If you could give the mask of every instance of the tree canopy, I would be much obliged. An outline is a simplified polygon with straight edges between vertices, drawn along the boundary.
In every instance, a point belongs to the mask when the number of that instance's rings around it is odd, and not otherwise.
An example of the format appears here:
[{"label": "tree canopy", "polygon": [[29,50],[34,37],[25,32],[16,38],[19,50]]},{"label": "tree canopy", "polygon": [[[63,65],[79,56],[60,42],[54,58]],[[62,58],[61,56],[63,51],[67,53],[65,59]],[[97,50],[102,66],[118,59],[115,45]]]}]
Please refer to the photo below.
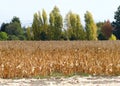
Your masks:
[{"label": "tree canopy", "polygon": [[115,35],[119,40],[120,38],[120,5],[115,13],[114,17],[115,21],[114,20],[112,24],[114,28],[113,33],[114,35],[115,33]]},{"label": "tree canopy", "polygon": [[10,22],[4,23],[4,21],[1,25],[0,32],[0,40],[113,40],[120,39],[120,5],[114,15],[115,22],[114,20],[112,23],[108,20],[109,21],[99,22],[95,22],[91,13],[88,11],[86,11],[85,15],[84,13],[85,25],[83,25],[83,20],[81,23],[81,20],[80,15],[73,12],[72,11],[68,12],[64,19],[58,7],[56,5],[47,16],[47,14],[44,8],[42,11],[35,12],[33,16],[33,21],[31,26],[26,27],[22,27],[19,17],[14,16],[11,20]]}]

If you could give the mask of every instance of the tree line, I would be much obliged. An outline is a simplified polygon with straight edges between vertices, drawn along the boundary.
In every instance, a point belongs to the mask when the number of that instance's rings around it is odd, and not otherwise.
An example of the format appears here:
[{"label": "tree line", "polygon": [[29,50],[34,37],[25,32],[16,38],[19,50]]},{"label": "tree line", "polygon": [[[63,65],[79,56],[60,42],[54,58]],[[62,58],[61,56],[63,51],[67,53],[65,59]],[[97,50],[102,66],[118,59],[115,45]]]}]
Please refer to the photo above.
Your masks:
[{"label": "tree line", "polygon": [[115,13],[115,17],[114,15],[115,21],[111,22],[108,20],[103,22],[99,22],[95,23],[95,22],[92,15],[89,11],[86,11],[85,15],[84,13],[85,25],[85,26],[82,25],[81,20],[79,14],[74,13],[70,11],[70,13],[69,11],[63,20],[63,18],[58,7],[56,5],[51,12],[48,16],[46,12],[43,8],[42,12],[36,12],[34,15],[32,25],[28,27],[23,27],[21,26],[21,22],[19,18],[15,16],[15,17],[11,18],[13,19],[8,23],[2,23],[0,30],[0,40],[117,40],[115,39],[119,40],[120,38],[120,5],[118,8],[116,12]]}]

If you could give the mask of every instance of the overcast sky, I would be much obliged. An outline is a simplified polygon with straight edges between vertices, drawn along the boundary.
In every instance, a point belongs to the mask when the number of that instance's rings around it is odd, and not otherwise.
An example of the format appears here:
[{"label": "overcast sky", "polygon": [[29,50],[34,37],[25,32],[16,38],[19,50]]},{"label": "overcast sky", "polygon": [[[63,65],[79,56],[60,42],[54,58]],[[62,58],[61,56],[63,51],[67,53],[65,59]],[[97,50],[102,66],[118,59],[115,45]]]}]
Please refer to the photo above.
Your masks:
[{"label": "overcast sky", "polygon": [[0,23],[2,22],[6,22],[12,19],[13,16],[15,16],[19,17],[22,22],[31,22],[33,18],[33,14],[38,11],[40,11],[44,8],[46,10],[47,14],[49,14],[51,10],[52,10],[55,5],[59,7],[61,13],[64,17],[69,11],[75,12],[73,13],[78,13],[80,15],[81,19],[81,21],[84,21],[84,14],[86,11],[90,11],[92,13],[93,17],[96,22],[99,21],[103,21],[109,19],[111,21],[115,20],[114,19],[114,13],[117,9],[120,4],[120,0],[0,0]]}]

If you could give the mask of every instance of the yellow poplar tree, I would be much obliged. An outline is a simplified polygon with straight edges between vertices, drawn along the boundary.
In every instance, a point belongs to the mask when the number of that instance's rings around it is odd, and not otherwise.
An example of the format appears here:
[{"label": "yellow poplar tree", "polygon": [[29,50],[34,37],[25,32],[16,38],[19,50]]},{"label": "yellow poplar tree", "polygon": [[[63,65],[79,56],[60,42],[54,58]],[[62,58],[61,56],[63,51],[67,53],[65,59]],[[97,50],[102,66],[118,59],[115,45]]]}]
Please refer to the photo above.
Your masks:
[{"label": "yellow poplar tree", "polygon": [[85,26],[86,32],[86,36],[87,40],[97,40],[97,27],[94,21],[91,13],[87,11],[85,15],[85,24],[86,22]]}]

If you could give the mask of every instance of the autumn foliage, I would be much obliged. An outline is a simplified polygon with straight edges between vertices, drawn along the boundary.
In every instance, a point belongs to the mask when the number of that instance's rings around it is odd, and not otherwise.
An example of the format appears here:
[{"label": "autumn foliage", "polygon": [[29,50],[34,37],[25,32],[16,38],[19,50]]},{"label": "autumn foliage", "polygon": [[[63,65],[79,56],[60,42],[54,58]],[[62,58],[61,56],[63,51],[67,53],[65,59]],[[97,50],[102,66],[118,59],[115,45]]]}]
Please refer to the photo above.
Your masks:
[{"label": "autumn foliage", "polygon": [[102,27],[101,31],[106,38],[107,39],[109,39],[112,34],[113,27],[112,26],[109,20],[105,22]]}]

